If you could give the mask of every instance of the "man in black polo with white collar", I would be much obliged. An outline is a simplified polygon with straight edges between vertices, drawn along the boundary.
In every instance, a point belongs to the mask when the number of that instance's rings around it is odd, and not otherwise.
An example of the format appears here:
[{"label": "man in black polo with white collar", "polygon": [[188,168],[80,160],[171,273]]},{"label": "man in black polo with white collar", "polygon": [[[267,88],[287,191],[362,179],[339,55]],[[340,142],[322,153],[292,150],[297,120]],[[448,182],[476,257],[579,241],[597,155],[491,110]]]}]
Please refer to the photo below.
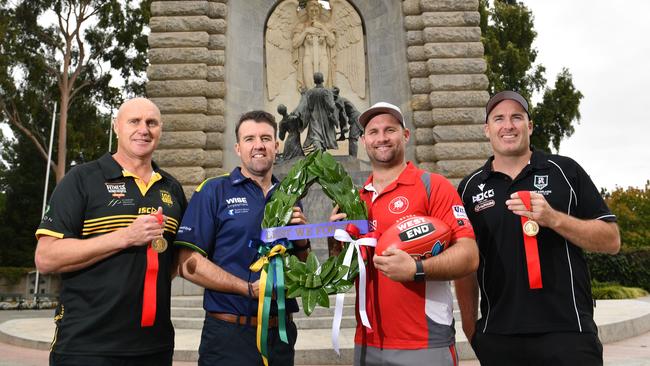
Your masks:
[{"label": "man in black polo with white collar", "polygon": [[[458,189],[476,234],[481,256],[478,272],[456,282],[456,291],[461,311],[463,328],[482,365],[602,365],[602,348],[593,319],[593,303],[587,264],[582,250],[615,254],[620,249],[620,237],[615,217],[608,208],[587,173],[572,159],[531,149],[530,142],[533,126],[528,110],[528,103],[520,94],[505,90],[493,96],[486,106],[485,136],[489,138],[494,154],[483,166],[463,179]],[[477,320],[479,288],[481,292],[481,318]]]}]

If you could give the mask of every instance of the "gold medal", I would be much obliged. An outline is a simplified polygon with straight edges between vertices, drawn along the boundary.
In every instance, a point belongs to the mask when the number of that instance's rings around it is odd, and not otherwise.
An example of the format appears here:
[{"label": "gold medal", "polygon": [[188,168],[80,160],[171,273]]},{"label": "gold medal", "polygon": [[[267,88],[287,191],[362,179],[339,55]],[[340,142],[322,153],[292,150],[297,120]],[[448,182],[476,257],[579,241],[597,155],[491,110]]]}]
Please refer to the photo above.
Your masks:
[{"label": "gold medal", "polygon": [[532,220],[528,220],[523,226],[523,230],[526,236],[535,236],[538,234],[539,230],[539,224],[536,222]]},{"label": "gold medal", "polygon": [[164,252],[167,248],[168,244],[165,238],[164,237],[160,237],[152,240],[151,245],[154,250],[159,253],[160,253]]}]

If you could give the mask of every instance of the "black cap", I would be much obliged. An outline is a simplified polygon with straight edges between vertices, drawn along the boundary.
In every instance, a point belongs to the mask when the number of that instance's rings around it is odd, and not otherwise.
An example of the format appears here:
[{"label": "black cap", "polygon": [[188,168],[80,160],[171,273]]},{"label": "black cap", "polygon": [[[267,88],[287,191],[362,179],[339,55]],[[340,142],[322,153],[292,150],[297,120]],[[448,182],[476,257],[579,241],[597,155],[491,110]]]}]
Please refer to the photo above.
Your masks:
[{"label": "black cap", "polygon": [[525,98],[518,93],[513,91],[503,91],[498,93],[491,97],[486,106],[486,118],[485,122],[487,123],[488,117],[491,111],[501,102],[505,100],[512,100],[518,102],[523,108],[526,112],[530,120],[530,115],[529,110],[528,103]]}]

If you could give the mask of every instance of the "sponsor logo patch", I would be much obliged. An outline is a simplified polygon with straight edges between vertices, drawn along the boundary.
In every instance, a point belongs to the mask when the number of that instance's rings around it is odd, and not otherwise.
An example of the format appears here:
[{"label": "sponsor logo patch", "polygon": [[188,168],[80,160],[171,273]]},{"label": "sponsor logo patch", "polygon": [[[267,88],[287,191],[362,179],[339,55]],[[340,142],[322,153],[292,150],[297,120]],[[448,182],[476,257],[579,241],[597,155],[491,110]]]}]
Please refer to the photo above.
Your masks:
[{"label": "sponsor logo patch", "polygon": [[409,206],[409,202],[407,198],[403,196],[399,196],[390,201],[389,206],[388,208],[390,212],[394,214],[398,214],[402,213],[407,210],[408,206]]},{"label": "sponsor logo patch", "polygon": [[228,209],[227,213],[229,216],[233,216],[248,213],[250,209],[246,208],[234,208],[232,209]]},{"label": "sponsor logo patch", "polygon": [[489,198],[490,198],[494,197],[495,193],[494,194],[494,189],[489,189],[489,190],[482,192],[476,195],[472,196],[472,201],[473,203],[480,202]]},{"label": "sponsor logo patch", "polygon": [[246,197],[234,197],[226,199],[226,203],[227,205],[242,204],[246,204],[247,206],[247,201]]},{"label": "sponsor logo patch", "polygon": [[120,199],[111,199],[107,205],[108,207],[125,206],[134,206],[135,204],[134,199],[124,198]]},{"label": "sponsor logo patch", "polygon": [[455,218],[458,219],[468,219],[468,217],[467,215],[464,207],[460,205],[452,205],[452,210]]},{"label": "sponsor logo patch", "polygon": [[399,233],[399,237],[401,241],[405,242],[418,239],[429,235],[435,231],[434,226],[430,223],[425,223],[409,228],[404,231]]},{"label": "sponsor logo patch", "polygon": [[483,201],[474,206],[474,211],[477,212],[481,211],[488,208],[495,206],[495,201],[493,200],[485,200],[487,201]]},{"label": "sponsor logo patch", "polygon": [[125,196],[126,192],[126,184],[125,182],[121,182],[111,183],[105,182],[106,187],[109,194],[110,193],[113,197],[117,198],[121,198]]}]

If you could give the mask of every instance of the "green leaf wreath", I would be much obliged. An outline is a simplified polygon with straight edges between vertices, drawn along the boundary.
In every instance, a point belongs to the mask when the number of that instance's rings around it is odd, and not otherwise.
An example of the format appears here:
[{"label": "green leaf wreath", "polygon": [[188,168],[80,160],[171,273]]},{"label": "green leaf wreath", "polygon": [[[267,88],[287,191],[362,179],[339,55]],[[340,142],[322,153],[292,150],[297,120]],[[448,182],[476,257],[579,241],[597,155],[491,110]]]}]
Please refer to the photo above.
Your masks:
[{"label": "green leaf wreath", "polygon": [[[294,165],[266,204],[262,228],[270,228],[288,225],[295,203],[306,195],[310,186],[316,182],[320,184],[325,194],[339,206],[341,212],[347,213],[347,220],[367,220],[367,209],[350,177],[340,164],[329,153],[316,150]],[[302,297],[303,309],[306,315],[310,315],[317,304],[329,308],[329,294],[345,293],[352,287],[354,278],[358,275],[358,264],[354,257],[349,268],[342,264],[346,247],[337,257],[330,257],[321,265],[312,251],[305,262],[301,262],[295,255],[285,256],[285,282],[288,298]]]}]

